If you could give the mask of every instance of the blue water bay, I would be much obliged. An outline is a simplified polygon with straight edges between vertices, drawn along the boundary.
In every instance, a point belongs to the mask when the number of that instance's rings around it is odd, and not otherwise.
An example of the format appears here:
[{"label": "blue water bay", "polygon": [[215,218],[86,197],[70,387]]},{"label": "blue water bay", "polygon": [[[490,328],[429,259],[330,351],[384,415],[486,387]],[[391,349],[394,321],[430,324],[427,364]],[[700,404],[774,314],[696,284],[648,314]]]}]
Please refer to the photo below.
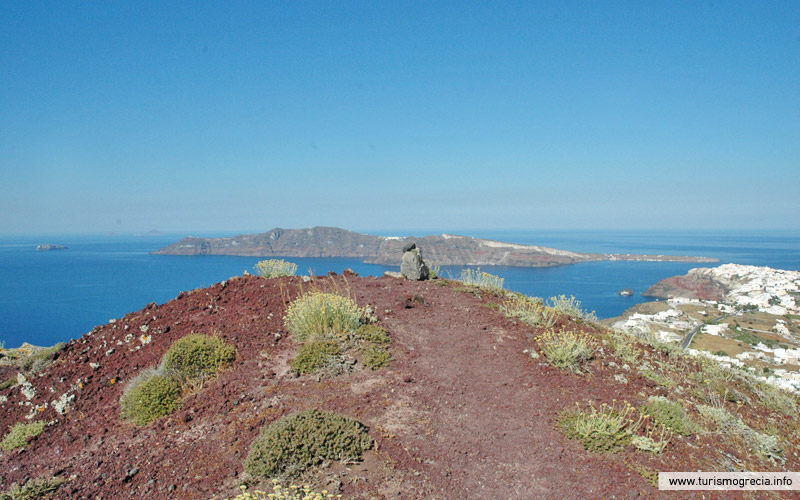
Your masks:
[{"label": "blue water bay", "polygon": [[[97,325],[143,307],[150,302],[162,303],[172,299],[181,291],[204,287],[251,270],[261,258],[224,256],[162,256],[149,253],[180,239],[182,235],[148,237],[54,236],[44,237],[0,237],[0,340],[8,347],[18,347],[23,341],[44,346],[78,337]],[[721,263],[731,262],[800,270],[800,235],[780,233],[748,234],[738,233],[554,232],[475,232],[468,235],[524,244],[534,244],[581,252],[697,255],[720,258]],[[600,318],[616,316],[635,304],[646,300],[641,293],[660,279],[684,273],[699,264],[666,262],[592,262],[552,268],[489,267],[482,269],[505,278],[505,288],[545,298],[559,294],[574,295],[589,310],[595,310]],[[348,267],[362,275],[382,276],[386,270],[399,270],[399,255],[397,268],[366,264],[357,259],[333,258],[289,258],[298,265],[298,274],[324,275],[329,271],[340,273]],[[67,250],[36,252],[36,244],[66,244]],[[441,270],[445,277],[459,277],[461,268],[448,266]],[[630,287],[637,295],[622,298],[617,291]]]}]

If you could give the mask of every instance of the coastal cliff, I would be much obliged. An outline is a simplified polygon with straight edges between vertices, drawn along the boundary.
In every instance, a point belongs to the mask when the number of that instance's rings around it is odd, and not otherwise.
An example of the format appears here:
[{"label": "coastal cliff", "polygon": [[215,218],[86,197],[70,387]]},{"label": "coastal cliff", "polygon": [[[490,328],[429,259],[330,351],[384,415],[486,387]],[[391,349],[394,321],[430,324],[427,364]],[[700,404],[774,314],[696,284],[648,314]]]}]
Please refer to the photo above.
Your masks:
[{"label": "coastal cliff", "polygon": [[717,259],[688,256],[580,253],[533,245],[524,245],[450,234],[431,235],[420,238],[412,237],[388,237],[363,234],[332,227],[315,227],[303,229],[288,229],[276,228],[264,233],[242,235],[224,238],[205,238],[187,237],[154,253],[164,255],[229,255],[271,257],[338,257],[361,258],[367,263],[387,265],[396,265],[405,245],[414,241],[423,251],[425,260],[437,265],[466,265],[487,266],[492,265],[530,267],[549,267],[591,261],[616,260],[707,262],[717,262]]}]

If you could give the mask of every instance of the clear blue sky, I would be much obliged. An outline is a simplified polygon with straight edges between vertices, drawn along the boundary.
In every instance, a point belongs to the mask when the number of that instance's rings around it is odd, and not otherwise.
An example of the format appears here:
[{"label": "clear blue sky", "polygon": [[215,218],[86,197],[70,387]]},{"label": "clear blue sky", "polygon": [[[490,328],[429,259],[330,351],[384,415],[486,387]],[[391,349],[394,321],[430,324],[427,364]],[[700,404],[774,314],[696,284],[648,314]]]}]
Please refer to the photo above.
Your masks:
[{"label": "clear blue sky", "polygon": [[451,229],[617,229],[640,228],[800,229],[800,1],[456,2],[367,1],[363,2],[44,2],[23,0],[0,2],[0,233],[177,231],[185,233],[262,231],[275,227],[338,226],[356,230],[420,228]]}]

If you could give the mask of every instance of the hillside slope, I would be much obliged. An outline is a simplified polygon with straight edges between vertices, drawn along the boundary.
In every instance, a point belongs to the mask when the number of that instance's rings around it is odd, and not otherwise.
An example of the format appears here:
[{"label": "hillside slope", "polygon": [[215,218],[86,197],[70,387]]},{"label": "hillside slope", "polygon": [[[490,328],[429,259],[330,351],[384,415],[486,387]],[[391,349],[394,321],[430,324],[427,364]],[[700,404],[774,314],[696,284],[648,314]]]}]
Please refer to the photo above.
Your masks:
[{"label": "hillside slope", "polygon": [[[796,417],[724,400],[720,404],[739,413],[753,429],[773,428],[781,437],[782,459],[776,461],[751,453],[736,441],[725,441],[713,428],[684,437],[673,435],[664,454],[653,454],[628,446],[614,453],[595,453],[560,433],[557,422],[564,409],[623,400],[639,407],[649,396],[678,394],[688,404],[706,402],[710,389],[703,367],[693,360],[635,342],[624,348],[604,330],[568,316],[560,316],[553,328],[574,330],[593,339],[598,351],[579,374],[553,367],[541,352],[539,338],[545,330],[505,317],[498,309],[503,297],[451,281],[412,282],[393,278],[361,278],[351,274],[318,278],[307,284],[297,277],[274,279],[246,276],[184,294],[163,305],[151,304],[69,343],[40,374],[0,391],[0,430],[30,418],[51,423],[22,449],[0,451],[0,492],[33,477],[57,477],[65,480],[52,498],[219,499],[235,495],[243,475],[243,461],[262,426],[288,414],[313,408],[339,412],[363,422],[377,445],[358,464],[327,463],[302,479],[353,499],[562,498],[697,498],[692,492],[659,492],[650,482],[655,471],[714,470],[737,466],[751,470],[798,470]],[[287,305],[304,290],[327,290],[351,296],[360,306],[370,305],[391,338],[392,362],[375,372],[357,363],[352,372],[337,376],[293,375],[288,364],[299,348],[282,325]],[[144,369],[156,365],[172,343],[191,332],[216,333],[237,347],[239,355],[231,368],[187,398],[182,409],[141,428],[120,420],[120,401],[125,385]],[[673,382],[658,384],[624,359],[634,349],[638,365],[652,368]],[[749,389],[736,386],[742,397],[754,398]]]}]

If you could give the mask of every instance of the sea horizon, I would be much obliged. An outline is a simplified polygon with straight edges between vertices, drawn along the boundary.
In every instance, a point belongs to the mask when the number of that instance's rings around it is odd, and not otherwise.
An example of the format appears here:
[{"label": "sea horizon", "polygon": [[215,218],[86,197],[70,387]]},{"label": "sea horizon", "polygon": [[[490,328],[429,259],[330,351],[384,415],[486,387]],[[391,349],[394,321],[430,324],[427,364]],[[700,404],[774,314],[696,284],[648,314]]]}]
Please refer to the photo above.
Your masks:
[{"label": "sea horizon", "polygon": [[[248,271],[263,257],[217,256],[163,256],[149,254],[188,235],[183,233],[101,235],[103,234],[0,235],[0,277],[6,285],[0,295],[0,340],[9,348],[27,342],[37,345],[48,345],[80,337],[97,325],[140,309],[151,302],[164,303],[186,290],[205,287]],[[418,232],[414,236],[449,233],[530,245],[538,245],[579,252],[602,253],[654,253],[720,258],[720,263],[706,264],[678,262],[591,262],[548,268],[527,268],[504,266],[483,266],[484,270],[505,278],[505,288],[546,299],[555,295],[574,295],[587,310],[595,310],[600,318],[614,317],[636,304],[650,300],[640,294],[661,279],[686,273],[690,268],[715,266],[727,263],[767,266],[780,269],[800,270],[800,233],[789,230],[734,231],[610,230],[511,230],[455,232],[446,230]],[[362,275],[382,276],[386,270],[399,270],[400,256],[396,267],[365,264],[359,259],[337,258],[287,258],[298,263],[298,274],[322,275],[351,268]],[[44,252],[34,251],[37,244],[64,244],[69,249]],[[441,271],[444,277],[459,278],[461,266],[444,266]],[[368,233],[386,236],[405,236],[409,234],[397,231],[375,231]],[[630,287],[636,294],[632,297],[620,297],[617,291]],[[216,237],[235,236],[231,233],[213,236],[207,233],[199,236]]]}]

